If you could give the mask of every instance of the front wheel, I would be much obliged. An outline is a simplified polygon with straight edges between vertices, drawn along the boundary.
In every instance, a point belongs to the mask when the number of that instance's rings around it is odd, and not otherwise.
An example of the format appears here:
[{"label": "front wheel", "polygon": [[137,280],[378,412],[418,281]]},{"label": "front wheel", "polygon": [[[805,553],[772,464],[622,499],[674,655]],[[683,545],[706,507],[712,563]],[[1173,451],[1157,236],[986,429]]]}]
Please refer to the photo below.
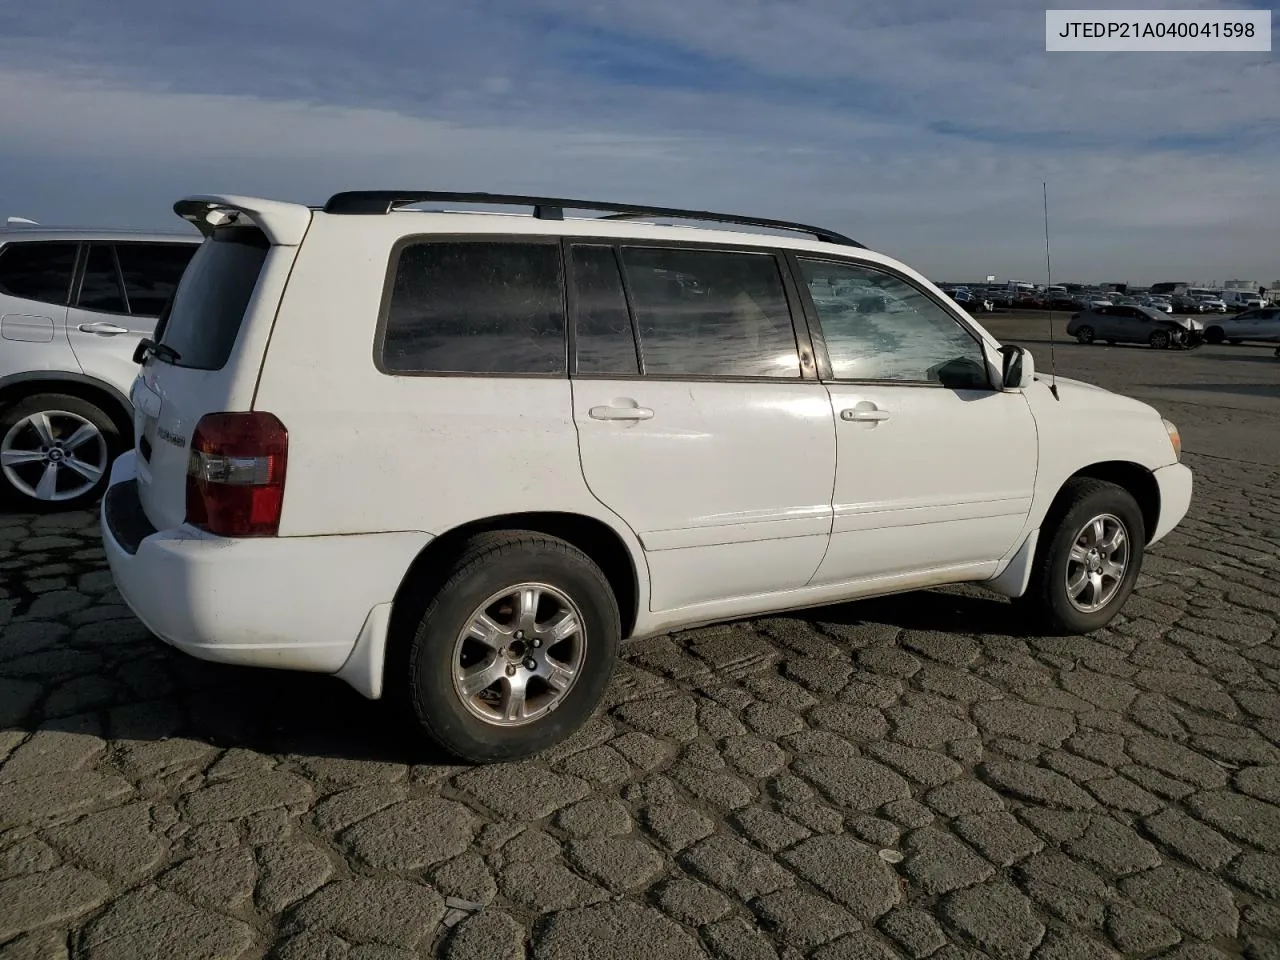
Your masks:
[{"label": "front wheel", "polygon": [[1092,327],[1086,325],[1080,327],[1076,333],[1077,340],[1082,344],[1089,344],[1093,342],[1095,338],[1095,333]]},{"label": "front wheel", "polygon": [[1115,484],[1083,477],[1067,484],[1043,525],[1030,585],[1019,603],[1051,633],[1070,634],[1090,633],[1107,625],[1120,611],[1138,580],[1147,536],[1142,514],[1132,494]]},{"label": "front wheel", "polygon": [[1218,326],[1210,326],[1205,332],[1205,341],[1212,345],[1221,344],[1225,339],[1225,334],[1222,328]]},{"label": "front wheel", "polygon": [[1153,332],[1149,338],[1149,343],[1152,348],[1157,349],[1168,349],[1171,342],[1170,335],[1165,331],[1159,330]]},{"label": "front wheel", "polygon": [[563,540],[530,532],[483,536],[461,555],[423,614],[408,650],[408,699],[422,729],[449,752],[472,763],[514,760],[534,755],[566,739],[586,721],[600,703],[613,670],[621,633],[619,609],[609,582],[591,558]]}]

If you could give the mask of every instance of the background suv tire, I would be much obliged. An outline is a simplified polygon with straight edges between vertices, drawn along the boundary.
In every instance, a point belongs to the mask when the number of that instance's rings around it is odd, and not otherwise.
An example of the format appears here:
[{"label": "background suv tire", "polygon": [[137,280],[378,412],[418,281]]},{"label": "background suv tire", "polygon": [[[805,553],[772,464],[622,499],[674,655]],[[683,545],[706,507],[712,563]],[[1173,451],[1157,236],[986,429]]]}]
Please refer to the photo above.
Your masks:
[{"label": "background suv tire", "polygon": [[407,701],[422,730],[453,755],[474,763],[513,760],[533,755],[567,738],[589,718],[602,699],[614,667],[621,634],[619,607],[606,577],[587,555],[561,539],[531,532],[487,533],[473,540],[453,564],[423,613],[408,650]]},{"label": "background suv tire", "polygon": [[96,404],[75,396],[55,393],[40,393],[21,399],[0,412],[0,489],[8,505],[17,510],[38,511],[79,508],[98,500],[107,485],[112,461],[121,453],[124,446],[119,430],[110,416]]}]

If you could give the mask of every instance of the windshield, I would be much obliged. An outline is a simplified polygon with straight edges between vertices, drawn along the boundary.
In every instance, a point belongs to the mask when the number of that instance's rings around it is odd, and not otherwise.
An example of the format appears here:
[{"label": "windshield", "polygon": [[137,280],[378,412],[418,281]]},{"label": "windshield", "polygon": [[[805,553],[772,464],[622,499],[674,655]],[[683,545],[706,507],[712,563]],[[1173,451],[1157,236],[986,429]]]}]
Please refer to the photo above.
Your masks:
[{"label": "windshield", "polygon": [[228,360],[270,246],[266,237],[258,228],[234,226],[217,229],[197,250],[181,279],[168,313],[157,332],[157,341],[169,350],[158,351],[157,357],[178,366],[206,370],[220,370]]}]

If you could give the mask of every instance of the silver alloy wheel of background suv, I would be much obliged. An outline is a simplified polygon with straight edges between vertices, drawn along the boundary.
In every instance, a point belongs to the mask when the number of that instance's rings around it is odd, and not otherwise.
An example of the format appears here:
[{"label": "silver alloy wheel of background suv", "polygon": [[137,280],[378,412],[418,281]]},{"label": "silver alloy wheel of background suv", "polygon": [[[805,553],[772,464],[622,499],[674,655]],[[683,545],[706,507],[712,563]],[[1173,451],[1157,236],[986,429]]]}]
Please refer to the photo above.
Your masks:
[{"label": "silver alloy wheel of background suv", "polygon": [[48,503],[70,500],[83,496],[98,484],[109,466],[108,443],[100,430],[89,420],[73,412],[62,410],[49,410],[32,413],[13,424],[0,441],[0,466],[7,481],[20,493],[37,501]]}]

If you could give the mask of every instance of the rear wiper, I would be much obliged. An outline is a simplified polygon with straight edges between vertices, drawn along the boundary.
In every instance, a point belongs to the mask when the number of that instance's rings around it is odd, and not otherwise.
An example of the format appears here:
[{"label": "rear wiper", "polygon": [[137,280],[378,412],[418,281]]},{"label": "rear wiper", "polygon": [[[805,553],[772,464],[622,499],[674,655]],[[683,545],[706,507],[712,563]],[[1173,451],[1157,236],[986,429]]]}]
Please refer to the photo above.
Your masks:
[{"label": "rear wiper", "polygon": [[133,362],[140,365],[147,356],[153,356],[166,363],[175,364],[180,360],[180,355],[175,349],[165,344],[156,342],[152,339],[144,338],[138,343],[133,355]]}]

